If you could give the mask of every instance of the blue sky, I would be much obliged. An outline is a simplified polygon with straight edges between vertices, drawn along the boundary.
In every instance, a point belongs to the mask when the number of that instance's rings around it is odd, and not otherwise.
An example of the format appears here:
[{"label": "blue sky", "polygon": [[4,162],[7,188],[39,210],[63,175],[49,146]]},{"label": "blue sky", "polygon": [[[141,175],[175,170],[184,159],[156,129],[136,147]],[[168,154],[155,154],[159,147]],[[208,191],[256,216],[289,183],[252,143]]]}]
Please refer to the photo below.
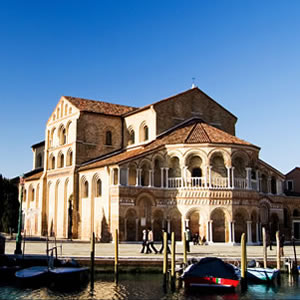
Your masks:
[{"label": "blue sky", "polygon": [[32,158],[31,145],[44,140],[46,122],[62,94],[136,106],[142,106],[191,88],[192,76],[197,86],[238,117],[236,129],[237,136],[261,147],[260,158],[284,173],[300,165],[300,127],[299,122],[300,100],[300,1],[211,0],[185,1],[129,1],[63,1],[0,1],[0,146],[0,173],[10,178],[32,169]]}]

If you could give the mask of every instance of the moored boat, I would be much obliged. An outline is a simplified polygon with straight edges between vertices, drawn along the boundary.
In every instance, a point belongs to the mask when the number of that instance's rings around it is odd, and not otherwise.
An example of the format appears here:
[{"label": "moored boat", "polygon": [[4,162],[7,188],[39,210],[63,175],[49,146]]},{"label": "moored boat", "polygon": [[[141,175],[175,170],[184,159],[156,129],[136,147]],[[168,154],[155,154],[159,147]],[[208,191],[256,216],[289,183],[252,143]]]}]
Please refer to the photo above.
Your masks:
[{"label": "moored boat", "polygon": [[220,288],[231,289],[236,287],[239,283],[239,279],[237,275],[233,266],[225,262],[218,258],[212,257],[208,257],[202,259],[198,262],[192,264],[187,267],[184,271],[181,277],[185,284],[185,287],[199,287]]},{"label": "moored boat", "polygon": [[247,281],[261,283],[271,283],[277,278],[280,273],[280,270],[271,268],[259,268],[261,267],[249,268],[247,267],[246,275]]},{"label": "moored boat", "polygon": [[83,267],[57,267],[59,268],[54,268],[49,270],[49,271],[51,286],[63,288],[68,287],[75,287],[87,281],[89,273],[89,268]]},{"label": "moored boat", "polygon": [[47,280],[47,276],[49,272],[49,268],[46,266],[36,266],[28,268],[27,268],[20,270],[15,273],[15,276],[18,282],[25,285],[39,285],[46,282]]}]

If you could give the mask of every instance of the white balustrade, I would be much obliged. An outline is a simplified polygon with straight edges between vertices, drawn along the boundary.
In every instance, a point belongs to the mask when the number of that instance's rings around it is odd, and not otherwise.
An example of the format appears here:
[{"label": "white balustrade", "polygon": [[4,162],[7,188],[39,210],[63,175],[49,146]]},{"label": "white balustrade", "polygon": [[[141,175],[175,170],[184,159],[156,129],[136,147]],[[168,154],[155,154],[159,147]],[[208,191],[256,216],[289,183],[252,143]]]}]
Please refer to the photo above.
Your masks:
[{"label": "white balustrade", "polygon": [[227,177],[213,177],[212,180],[212,188],[215,189],[223,189],[228,188],[228,181]]},{"label": "white balustrade", "polygon": [[[186,188],[205,189],[209,189],[209,178],[201,177],[190,177],[185,181],[183,177],[170,177],[172,178],[168,178],[168,188],[174,189],[179,188]],[[231,187],[228,187],[228,178],[226,177],[212,177],[211,180],[211,185],[210,189],[231,189]],[[243,189],[243,190],[247,189],[247,179],[245,178],[234,178],[234,188],[237,189]],[[252,185],[252,189],[256,190],[257,185],[257,181],[252,179],[251,183]]]},{"label": "white balustrade", "polygon": [[247,181],[246,178],[234,178],[235,188],[238,189],[246,189],[247,185]]},{"label": "white balustrade", "polygon": [[191,187],[202,188],[206,187],[205,186],[205,178],[203,177],[191,177],[190,179]]},{"label": "white balustrade", "polygon": [[168,178],[168,187],[171,188],[179,188],[183,186],[183,181],[181,177],[171,177],[173,178]]}]

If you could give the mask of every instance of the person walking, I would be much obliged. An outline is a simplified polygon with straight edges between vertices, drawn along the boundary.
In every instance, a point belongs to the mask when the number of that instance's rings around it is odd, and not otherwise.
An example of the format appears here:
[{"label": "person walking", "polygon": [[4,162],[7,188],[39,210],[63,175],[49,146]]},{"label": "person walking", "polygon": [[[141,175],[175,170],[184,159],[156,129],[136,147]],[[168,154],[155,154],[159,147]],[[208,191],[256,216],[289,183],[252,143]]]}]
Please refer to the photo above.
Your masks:
[{"label": "person walking", "polygon": [[153,232],[151,228],[149,228],[148,233],[148,238],[147,249],[146,253],[149,254],[147,253],[152,253],[151,249],[149,248],[153,248],[152,249],[157,255],[158,251],[155,247],[154,244],[154,239]]},{"label": "person walking", "polygon": [[280,256],[282,257],[284,256],[284,252],[283,247],[284,247],[285,237],[283,233],[280,237],[279,245],[280,247]]},{"label": "person walking", "polygon": [[140,252],[143,253],[144,253],[146,247],[148,248],[147,244],[148,240],[148,233],[147,229],[144,229],[142,232],[142,248]]},{"label": "person walking", "polygon": [[[163,253],[164,247],[164,233],[167,231],[164,229],[162,229],[162,234],[161,243],[161,247],[159,251],[159,253]],[[167,235],[167,252],[170,253],[171,253],[170,249],[169,248],[168,242],[170,238],[168,237],[170,236],[168,232]]]}]

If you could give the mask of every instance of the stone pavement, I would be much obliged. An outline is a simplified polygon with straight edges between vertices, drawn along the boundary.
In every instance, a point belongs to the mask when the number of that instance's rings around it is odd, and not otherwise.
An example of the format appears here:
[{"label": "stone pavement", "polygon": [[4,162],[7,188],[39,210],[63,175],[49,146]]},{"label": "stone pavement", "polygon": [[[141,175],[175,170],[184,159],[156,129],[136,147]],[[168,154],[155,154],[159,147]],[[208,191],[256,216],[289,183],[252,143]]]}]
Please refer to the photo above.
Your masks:
[{"label": "stone pavement", "polygon": [[[215,244],[203,246],[195,245],[191,245],[191,252],[187,254],[189,258],[196,257],[200,257],[213,256],[233,260],[240,260],[241,250],[240,245],[230,245],[221,243],[219,244]],[[62,245],[62,256],[67,257],[84,257],[88,258],[90,255],[90,244],[86,242],[72,241],[65,241],[61,242],[56,242],[58,246]],[[141,247],[141,243],[121,243],[119,246],[119,254],[120,258],[135,259],[139,258],[146,259],[162,259],[164,255],[155,253],[149,254],[140,254]],[[112,243],[97,243],[95,249],[95,256],[99,258],[110,258],[114,257],[114,249],[115,245]],[[25,248],[25,254],[46,254],[46,241],[26,241]],[[248,259],[254,258],[258,259],[262,259],[263,255],[263,246],[247,246],[247,255]],[[15,240],[6,240],[6,254],[13,254],[15,249],[16,244]],[[294,258],[293,246],[288,245],[284,247],[285,258],[286,257]],[[268,260],[276,260],[276,246],[273,246],[271,251],[268,247]],[[182,243],[176,243],[176,257],[182,257],[183,253],[183,247]],[[300,256],[300,246],[296,246],[296,253]],[[54,242],[49,242],[49,247],[54,247]],[[160,243],[155,244],[157,249],[160,249]],[[60,249],[58,249],[58,253],[60,256]]]}]

